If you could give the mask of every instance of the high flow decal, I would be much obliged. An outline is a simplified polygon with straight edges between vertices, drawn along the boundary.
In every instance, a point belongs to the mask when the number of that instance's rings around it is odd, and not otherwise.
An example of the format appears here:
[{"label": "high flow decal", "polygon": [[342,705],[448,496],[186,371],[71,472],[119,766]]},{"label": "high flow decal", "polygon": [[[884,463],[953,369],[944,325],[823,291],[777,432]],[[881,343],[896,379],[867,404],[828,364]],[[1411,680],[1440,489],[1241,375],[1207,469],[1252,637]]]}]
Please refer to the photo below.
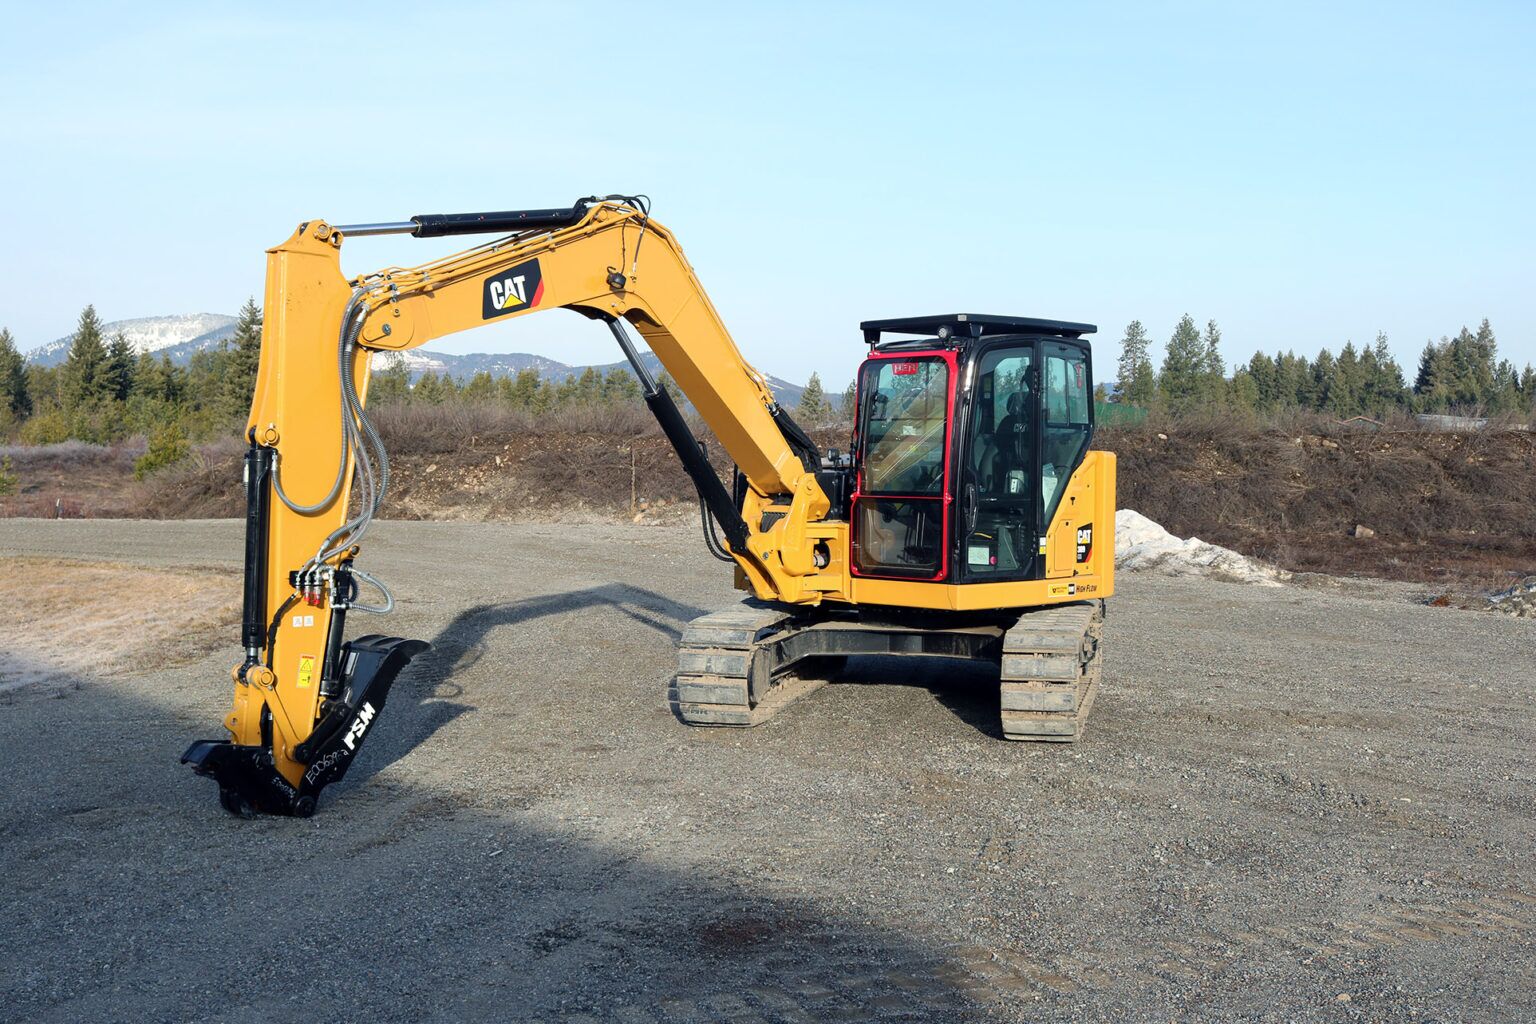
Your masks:
[{"label": "high flow decal", "polygon": [[483,291],[483,319],[488,320],[496,317],[537,307],[542,300],[543,284],[539,261],[534,259],[497,273],[486,279]]},{"label": "high flow decal", "polygon": [[1087,562],[1091,556],[1093,541],[1093,527],[1091,523],[1079,528],[1076,533],[1076,562],[1081,563]]}]

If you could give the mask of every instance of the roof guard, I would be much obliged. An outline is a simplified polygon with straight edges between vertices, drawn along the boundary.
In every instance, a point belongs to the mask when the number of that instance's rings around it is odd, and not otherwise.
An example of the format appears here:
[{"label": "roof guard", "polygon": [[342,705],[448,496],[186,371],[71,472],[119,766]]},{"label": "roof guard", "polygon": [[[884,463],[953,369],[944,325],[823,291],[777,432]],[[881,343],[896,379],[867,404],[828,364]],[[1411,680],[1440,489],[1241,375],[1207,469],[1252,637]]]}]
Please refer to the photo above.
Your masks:
[{"label": "roof guard", "polygon": [[882,334],[908,334],[942,338],[979,338],[983,336],[1016,333],[1040,334],[1074,338],[1097,331],[1096,326],[1091,324],[1021,317],[963,313],[865,321],[860,324],[866,344],[877,345]]}]

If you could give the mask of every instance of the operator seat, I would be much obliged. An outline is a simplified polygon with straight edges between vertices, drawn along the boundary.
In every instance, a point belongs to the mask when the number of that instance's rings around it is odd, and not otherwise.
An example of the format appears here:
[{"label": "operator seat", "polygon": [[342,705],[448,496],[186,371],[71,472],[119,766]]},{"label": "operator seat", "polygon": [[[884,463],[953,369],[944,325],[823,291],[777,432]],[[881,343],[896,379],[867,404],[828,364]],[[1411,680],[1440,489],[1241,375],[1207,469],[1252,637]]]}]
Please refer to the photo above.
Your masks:
[{"label": "operator seat", "polygon": [[[1022,387],[1008,396],[1006,404],[1006,414],[997,426],[994,437],[992,489],[1000,493],[1015,493],[1009,490],[1009,473],[1020,472],[1027,480],[1032,451],[1032,439],[1029,432],[1029,420],[1026,412],[1028,393],[1027,388]],[[1024,493],[1022,485],[1017,493]]]}]

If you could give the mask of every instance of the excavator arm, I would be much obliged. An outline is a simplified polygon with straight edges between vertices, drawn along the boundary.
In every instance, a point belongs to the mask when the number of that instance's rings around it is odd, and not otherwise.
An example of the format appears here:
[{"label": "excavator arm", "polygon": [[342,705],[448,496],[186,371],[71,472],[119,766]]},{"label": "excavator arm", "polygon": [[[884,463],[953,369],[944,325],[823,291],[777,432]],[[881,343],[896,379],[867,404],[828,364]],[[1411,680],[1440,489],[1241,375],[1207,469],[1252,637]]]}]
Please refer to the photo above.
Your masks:
[{"label": "excavator arm", "polygon": [[[367,417],[366,398],[372,355],[410,349],[447,335],[550,309],[567,308],[606,324],[635,368],[647,401],[726,536],[726,552],[739,569],[738,582],[762,599],[801,605],[849,598],[847,523],[826,518],[831,507],[816,447],[777,404],[763,377],[744,361],[671,233],[649,217],[645,201],[631,196],[583,200],[566,209],[419,216],[400,223],[341,226],[310,220],[268,255],[262,352],[248,430],[243,662],[233,670],[234,702],[225,724],[232,739],[195,742],[182,759],[219,782],[222,803],[234,813],[312,814],[319,791],[345,774],[383,706],[395,676],[426,643],[372,634],[342,641],[348,613],[388,611],[393,601],[384,585],[353,563],[390,484],[387,448]],[[498,234],[488,243],[421,266],[387,269],[348,280],[339,267],[345,238],[388,233],[417,235]],[[721,483],[667,392],[650,377],[626,331],[638,331],[738,467],[746,486],[734,497]]]}]

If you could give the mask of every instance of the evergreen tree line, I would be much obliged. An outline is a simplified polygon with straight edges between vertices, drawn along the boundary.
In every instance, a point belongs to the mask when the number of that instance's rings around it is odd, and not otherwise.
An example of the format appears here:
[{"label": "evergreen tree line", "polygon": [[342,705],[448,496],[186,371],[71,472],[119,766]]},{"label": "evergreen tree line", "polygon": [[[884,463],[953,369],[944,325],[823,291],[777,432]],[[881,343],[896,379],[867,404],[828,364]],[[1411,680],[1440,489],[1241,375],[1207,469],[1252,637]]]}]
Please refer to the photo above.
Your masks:
[{"label": "evergreen tree line", "polygon": [[[134,435],[146,435],[162,462],[186,451],[187,442],[239,431],[246,421],[255,384],[261,343],[261,309],[251,300],[241,309],[233,337],[218,348],[195,353],[186,367],[175,366],[167,355],[137,354],[122,333],[108,339],[93,305],[82,310],[65,362],[55,368],[25,364],[8,330],[0,330],[0,439],[15,437],[26,443],[52,443],[72,439],[103,445]],[[394,355],[376,361],[368,396],[369,405],[439,405],[458,402],[496,402],[537,415],[571,407],[610,407],[643,402],[641,388],[634,375],[621,367],[604,373],[593,367],[560,380],[547,379],[531,368],[498,379],[483,371],[462,382],[447,374],[426,373],[412,386],[404,359]],[[817,375],[812,373],[796,412],[809,425],[829,423],[851,408],[852,384],[839,404],[828,398]],[[663,373],[659,381],[681,405],[683,396],[670,375]]]},{"label": "evergreen tree line", "polygon": [[1169,339],[1160,368],[1153,366],[1150,337],[1139,320],[1128,325],[1121,343],[1115,401],[1148,408],[1157,407],[1173,412],[1233,410],[1263,412],[1288,409],[1316,410],[1341,417],[1384,414],[1390,412],[1516,414],[1536,413],[1536,372],[1529,364],[1520,372],[1506,359],[1498,359],[1495,334],[1485,318],[1475,333],[1464,326],[1457,336],[1426,343],[1411,385],[1389,350],[1387,337],[1379,332],[1373,344],[1359,348],[1347,341],[1337,356],[1324,347],[1313,360],[1290,351],[1270,355],[1259,351],[1229,377],[1219,349],[1222,334],[1214,320],[1201,331],[1191,316],[1183,316]]},{"label": "evergreen tree line", "polygon": [[[594,366],[560,380],[545,378],[532,368],[498,378],[483,370],[462,383],[449,374],[424,373],[412,386],[405,360],[395,355],[376,362],[367,401],[372,408],[394,405],[440,405],[458,402],[494,402],[536,415],[577,407],[600,407],[641,403],[644,397],[639,382],[629,370],[618,366],[605,373]],[[851,409],[852,383],[840,404],[827,397],[817,374],[813,372],[795,409],[796,416],[807,423],[819,425],[835,419],[846,409]],[[685,404],[684,396],[671,375],[663,371],[657,379],[679,405]]]},{"label": "evergreen tree line", "polygon": [[[367,400],[370,407],[397,405],[443,405],[457,402],[476,403],[494,402],[534,414],[581,406],[602,407],[642,402],[642,390],[635,376],[621,367],[604,373],[593,366],[559,381],[542,377],[537,370],[529,369],[498,378],[483,370],[462,383],[449,374],[424,373],[412,386],[405,360],[397,355],[376,359]],[[671,376],[663,374],[659,382],[677,399],[680,393]]]},{"label": "evergreen tree line", "polygon": [[56,368],[25,364],[9,331],[0,329],[0,437],[18,436],[24,443],[50,443],[73,439],[104,445],[139,433],[169,444],[171,437],[198,439],[237,429],[247,418],[260,350],[261,310],[249,300],[240,312],[233,337],[219,348],[195,353],[185,368],[174,365],[166,354],[136,353],[124,334],[107,338],[93,305],[82,310],[65,361]]}]

